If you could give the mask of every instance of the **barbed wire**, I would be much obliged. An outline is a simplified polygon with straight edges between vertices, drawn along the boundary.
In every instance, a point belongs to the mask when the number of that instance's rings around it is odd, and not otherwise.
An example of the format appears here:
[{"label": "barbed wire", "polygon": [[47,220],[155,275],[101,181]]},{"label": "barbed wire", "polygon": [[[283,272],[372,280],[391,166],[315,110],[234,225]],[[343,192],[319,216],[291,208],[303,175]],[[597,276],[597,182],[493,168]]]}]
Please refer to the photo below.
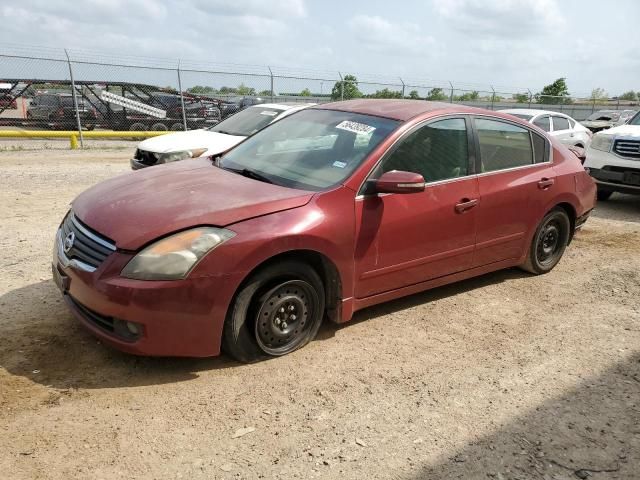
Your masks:
[{"label": "barbed wire", "polygon": [[[290,66],[249,64],[209,61],[201,59],[182,59],[163,57],[156,57],[128,54],[113,54],[78,48],[66,48],[71,62],[106,66],[166,70],[174,70],[180,66],[181,70],[205,73],[287,77],[302,80],[337,81],[348,74],[356,76],[360,83],[393,86],[409,86],[421,88],[425,87],[468,91],[494,92],[508,95],[539,92],[542,88],[491,84],[465,80],[435,79],[409,75],[394,75],[375,73],[359,72],[349,68],[335,70]],[[66,61],[65,48],[7,43],[0,43],[0,56],[6,58],[20,58],[44,61]],[[13,74],[0,70],[5,77],[15,78],[19,72]],[[592,94],[580,93],[572,96],[586,99]]]}]

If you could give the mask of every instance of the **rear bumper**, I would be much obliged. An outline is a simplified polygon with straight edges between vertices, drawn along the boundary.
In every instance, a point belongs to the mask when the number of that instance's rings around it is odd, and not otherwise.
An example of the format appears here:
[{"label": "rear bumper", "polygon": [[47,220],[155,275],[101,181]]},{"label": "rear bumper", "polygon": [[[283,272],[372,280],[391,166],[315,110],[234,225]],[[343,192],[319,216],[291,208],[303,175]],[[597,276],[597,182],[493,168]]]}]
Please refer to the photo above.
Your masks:
[{"label": "rear bumper", "polygon": [[591,209],[576,219],[574,229],[574,231],[576,231],[582,228],[582,227],[586,222],[591,213],[592,213],[593,209]]}]

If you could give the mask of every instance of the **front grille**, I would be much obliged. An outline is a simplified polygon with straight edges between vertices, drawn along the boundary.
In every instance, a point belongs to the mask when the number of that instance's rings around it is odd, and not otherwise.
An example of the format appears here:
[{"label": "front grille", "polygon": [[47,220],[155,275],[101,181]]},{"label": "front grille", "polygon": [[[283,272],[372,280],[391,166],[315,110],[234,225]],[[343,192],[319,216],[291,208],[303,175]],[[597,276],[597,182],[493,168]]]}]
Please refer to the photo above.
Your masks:
[{"label": "front grille", "polygon": [[67,294],[65,298],[71,306],[75,308],[80,315],[88,322],[103,331],[122,340],[129,342],[134,342],[141,337],[142,327],[136,323],[139,329],[137,333],[132,333],[126,326],[127,322],[123,320],[103,315],[92,310],[81,303],[72,296]]},{"label": "front grille", "polygon": [[112,317],[105,316],[98,313],[88,308],[79,302],[74,298],[70,295],[67,296],[71,304],[81,313],[84,318],[101,329],[113,334],[115,332],[114,321]]},{"label": "front grille", "polygon": [[140,162],[146,165],[155,165],[157,162],[157,157],[155,153],[139,149],[136,149],[135,153],[134,158]]},{"label": "front grille", "polygon": [[88,227],[78,220],[71,211],[62,223],[60,236],[61,248],[65,256],[70,260],[75,260],[91,268],[84,268],[90,271],[96,270],[108,256],[116,250],[115,243],[111,240],[99,234]]},{"label": "front grille", "polygon": [[640,141],[630,140],[616,140],[613,148],[614,152],[621,156],[628,157],[636,159],[640,159]]}]

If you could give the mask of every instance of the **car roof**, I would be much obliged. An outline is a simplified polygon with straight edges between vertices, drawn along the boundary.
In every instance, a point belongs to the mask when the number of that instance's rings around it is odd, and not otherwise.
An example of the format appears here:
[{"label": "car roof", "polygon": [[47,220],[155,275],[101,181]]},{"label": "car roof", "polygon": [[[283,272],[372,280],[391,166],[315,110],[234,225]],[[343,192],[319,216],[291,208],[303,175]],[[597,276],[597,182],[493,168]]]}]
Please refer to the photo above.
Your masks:
[{"label": "car roof", "polygon": [[[423,114],[431,112],[446,113],[479,113],[486,114],[488,110],[456,104],[406,99],[358,99],[354,100],[340,101],[318,105],[311,108],[318,109],[333,110],[357,113],[387,118],[402,121],[406,121]],[[497,114],[497,118],[503,115]],[[494,114],[498,112],[490,112]]]},{"label": "car roof", "polygon": [[502,109],[497,111],[510,114],[522,114],[534,116],[543,115],[554,115],[567,117],[569,116],[565,114],[560,112],[538,109],[521,109],[517,108],[513,109]]}]

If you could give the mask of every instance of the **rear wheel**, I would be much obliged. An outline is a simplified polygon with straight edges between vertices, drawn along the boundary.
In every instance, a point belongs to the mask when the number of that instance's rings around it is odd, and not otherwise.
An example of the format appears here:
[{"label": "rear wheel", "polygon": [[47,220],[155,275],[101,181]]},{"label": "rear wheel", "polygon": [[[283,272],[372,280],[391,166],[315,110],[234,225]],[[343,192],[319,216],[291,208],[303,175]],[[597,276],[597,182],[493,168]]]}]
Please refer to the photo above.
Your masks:
[{"label": "rear wheel", "polygon": [[253,275],[238,292],[227,316],[223,334],[223,346],[226,352],[241,362],[252,362],[265,358],[285,355],[303,347],[315,337],[323,319],[325,307],[325,295],[323,283],[319,275],[311,266],[295,261],[284,261],[259,270]]},{"label": "rear wheel", "polygon": [[175,123],[171,125],[170,130],[173,131],[180,131],[184,130],[183,124],[179,123]]},{"label": "rear wheel", "polygon": [[131,124],[129,128],[129,131],[145,131],[147,130],[146,126],[142,123],[138,122]]},{"label": "rear wheel", "polygon": [[571,222],[565,210],[561,208],[555,208],[545,215],[535,233],[530,246],[526,262],[520,267],[525,270],[535,274],[543,274],[552,270],[560,260],[567,246],[570,236]]},{"label": "rear wheel", "polygon": [[597,200],[600,201],[605,201],[609,200],[609,199],[613,193],[614,192],[610,191],[598,189],[597,192]]},{"label": "rear wheel", "polygon": [[152,125],[151,130],[154,131],[168,131],[168,127],[165,124],[161,123],[156,123]]}]

